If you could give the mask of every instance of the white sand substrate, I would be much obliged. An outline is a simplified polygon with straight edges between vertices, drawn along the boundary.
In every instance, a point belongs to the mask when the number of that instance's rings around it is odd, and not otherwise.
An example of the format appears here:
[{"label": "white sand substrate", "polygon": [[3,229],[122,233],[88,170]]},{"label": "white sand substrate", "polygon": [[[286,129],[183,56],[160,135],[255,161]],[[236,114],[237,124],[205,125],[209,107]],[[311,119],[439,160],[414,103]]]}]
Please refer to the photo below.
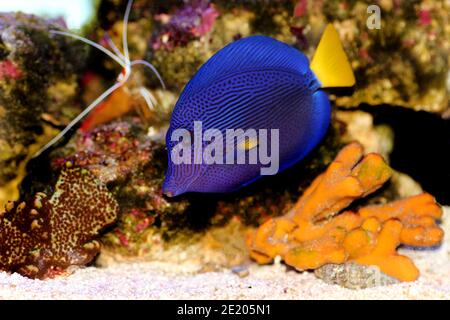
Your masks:
[{"label": "white sand substrate", "polygon": [[421,278],[416,282],[359,290],[345,289],[335,285],[329,285],[316,278],[312,273],[301,273],[288,269],[283,265],[277,264],[263,267],[254,265],[250,266],[248,277],[241,278],[229,270],[218,272],[200,273],[196,272],[197,266],[168,264],[159,262],[142,262],[120,263],[104,268],[89,267],[75,271],[71,276],[43,281],[28,279],[16,274],[0,273],[0,299],[203,299],[372,299],[450,299],[450,208],[447,208],[443,226],[446,231],[446,238],[442,246],[435,250],[414,251],[401,249],[402,253],[412,257],[421,272]]}]

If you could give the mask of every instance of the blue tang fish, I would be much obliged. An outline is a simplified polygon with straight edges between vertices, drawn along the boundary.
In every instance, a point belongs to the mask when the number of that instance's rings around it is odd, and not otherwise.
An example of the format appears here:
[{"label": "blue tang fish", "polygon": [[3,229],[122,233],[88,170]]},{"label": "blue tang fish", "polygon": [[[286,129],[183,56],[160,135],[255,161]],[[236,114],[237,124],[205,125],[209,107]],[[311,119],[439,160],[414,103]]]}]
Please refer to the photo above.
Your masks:
[{"label": "blue tang fish", "polygon": [[[220,142],[218,137],[200,140],[200,145],[195,145],[196,122],[201,122],[202,134],[207,130],[213,129],[225,136],[227,129],[266,129],[269,133],[274,129],[278,130],[277,141],[272,141],[273,133],[266,145],[266,149],[278,152],[279,173],[304,158],[323,138],[330,124],[331,112],[330,102],[326,93],[320,89],[328,87],[352,87],[355,83],[355,78],[336,31],[330,23],[326,28],[311,64],[306,56],[291,46],[266,36],[253,36],[241,39],[228,45],[219,51],[204,64],[186,86],[174,109],[166,139],[169,163],[162,191],[169,196],[175,196],[188,192],[219,193],[232,192],[262,177],[260,169],[268,165],[260,163],[227,164],[225,160],[229,154],[227,149],[212,152],[213,156],[223,157],[223,161],[212,164],[194,160],[197,154],[213,142]],[[238,136],[232,142],[236,150],[243,147],[247,161],[251,151],[259,146],[258,137],[243,137],[240,141]],[[184,147],[179,156],[191,160],[182,163],[174,161],[174,150],[180,150]],[[184,141],[178,135],[174,140],[174,133],[181,131],[190,135]]]}]

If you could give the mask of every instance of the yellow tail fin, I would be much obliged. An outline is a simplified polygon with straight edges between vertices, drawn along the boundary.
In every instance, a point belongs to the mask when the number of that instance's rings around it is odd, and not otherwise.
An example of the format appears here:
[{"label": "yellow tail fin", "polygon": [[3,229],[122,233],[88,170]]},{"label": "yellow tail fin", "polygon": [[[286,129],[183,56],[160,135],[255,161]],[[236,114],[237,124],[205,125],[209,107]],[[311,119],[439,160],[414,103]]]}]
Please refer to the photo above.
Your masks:
[{"label": "yellow tail fin", "polygon": [[355,83],[355,78],[349,62],[341,44],[338,33],[332,24],[328,24],[322,37],[310,66],[323,87],[352,87]]}]

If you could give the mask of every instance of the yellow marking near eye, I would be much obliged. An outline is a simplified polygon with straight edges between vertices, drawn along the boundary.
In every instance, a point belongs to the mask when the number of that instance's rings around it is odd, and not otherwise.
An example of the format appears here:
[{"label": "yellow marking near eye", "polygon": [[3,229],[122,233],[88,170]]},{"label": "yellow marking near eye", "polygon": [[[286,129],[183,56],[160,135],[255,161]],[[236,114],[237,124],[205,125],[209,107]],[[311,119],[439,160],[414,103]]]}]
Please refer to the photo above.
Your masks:
[{"label": "yellow marking near eye", "polygon": [[253,149],[257,147],[258,145],[258,141],[256,137],[250,137],[252,138],[247,138],[242,141],[238,144],[238,148],[242,150],[243,149],[248,151]]}]

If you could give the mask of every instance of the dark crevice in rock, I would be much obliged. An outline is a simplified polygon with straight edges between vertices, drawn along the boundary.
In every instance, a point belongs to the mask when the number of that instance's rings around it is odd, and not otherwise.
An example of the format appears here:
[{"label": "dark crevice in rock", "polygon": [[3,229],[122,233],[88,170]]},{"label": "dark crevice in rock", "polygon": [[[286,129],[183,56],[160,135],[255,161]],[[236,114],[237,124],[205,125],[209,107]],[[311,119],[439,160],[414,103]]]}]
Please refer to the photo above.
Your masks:
[{"label": "dark crevice in rock", "polygon": [[450,191],[449,187],[450,175],[450,120],[443,119],[440,115],[428,113],[423,111],[414,111],[409,109],[384,105],[374,107],[368,106],[362,106],[361,110],[371,113],[374,117],[375,124],[387,124],[394,130],[394,145],[393,150],[390,156],[390,164],[396,170],[407,174],[421,184],[424,190],[435,196],[438,202],[444,205],[450,204]]}]

